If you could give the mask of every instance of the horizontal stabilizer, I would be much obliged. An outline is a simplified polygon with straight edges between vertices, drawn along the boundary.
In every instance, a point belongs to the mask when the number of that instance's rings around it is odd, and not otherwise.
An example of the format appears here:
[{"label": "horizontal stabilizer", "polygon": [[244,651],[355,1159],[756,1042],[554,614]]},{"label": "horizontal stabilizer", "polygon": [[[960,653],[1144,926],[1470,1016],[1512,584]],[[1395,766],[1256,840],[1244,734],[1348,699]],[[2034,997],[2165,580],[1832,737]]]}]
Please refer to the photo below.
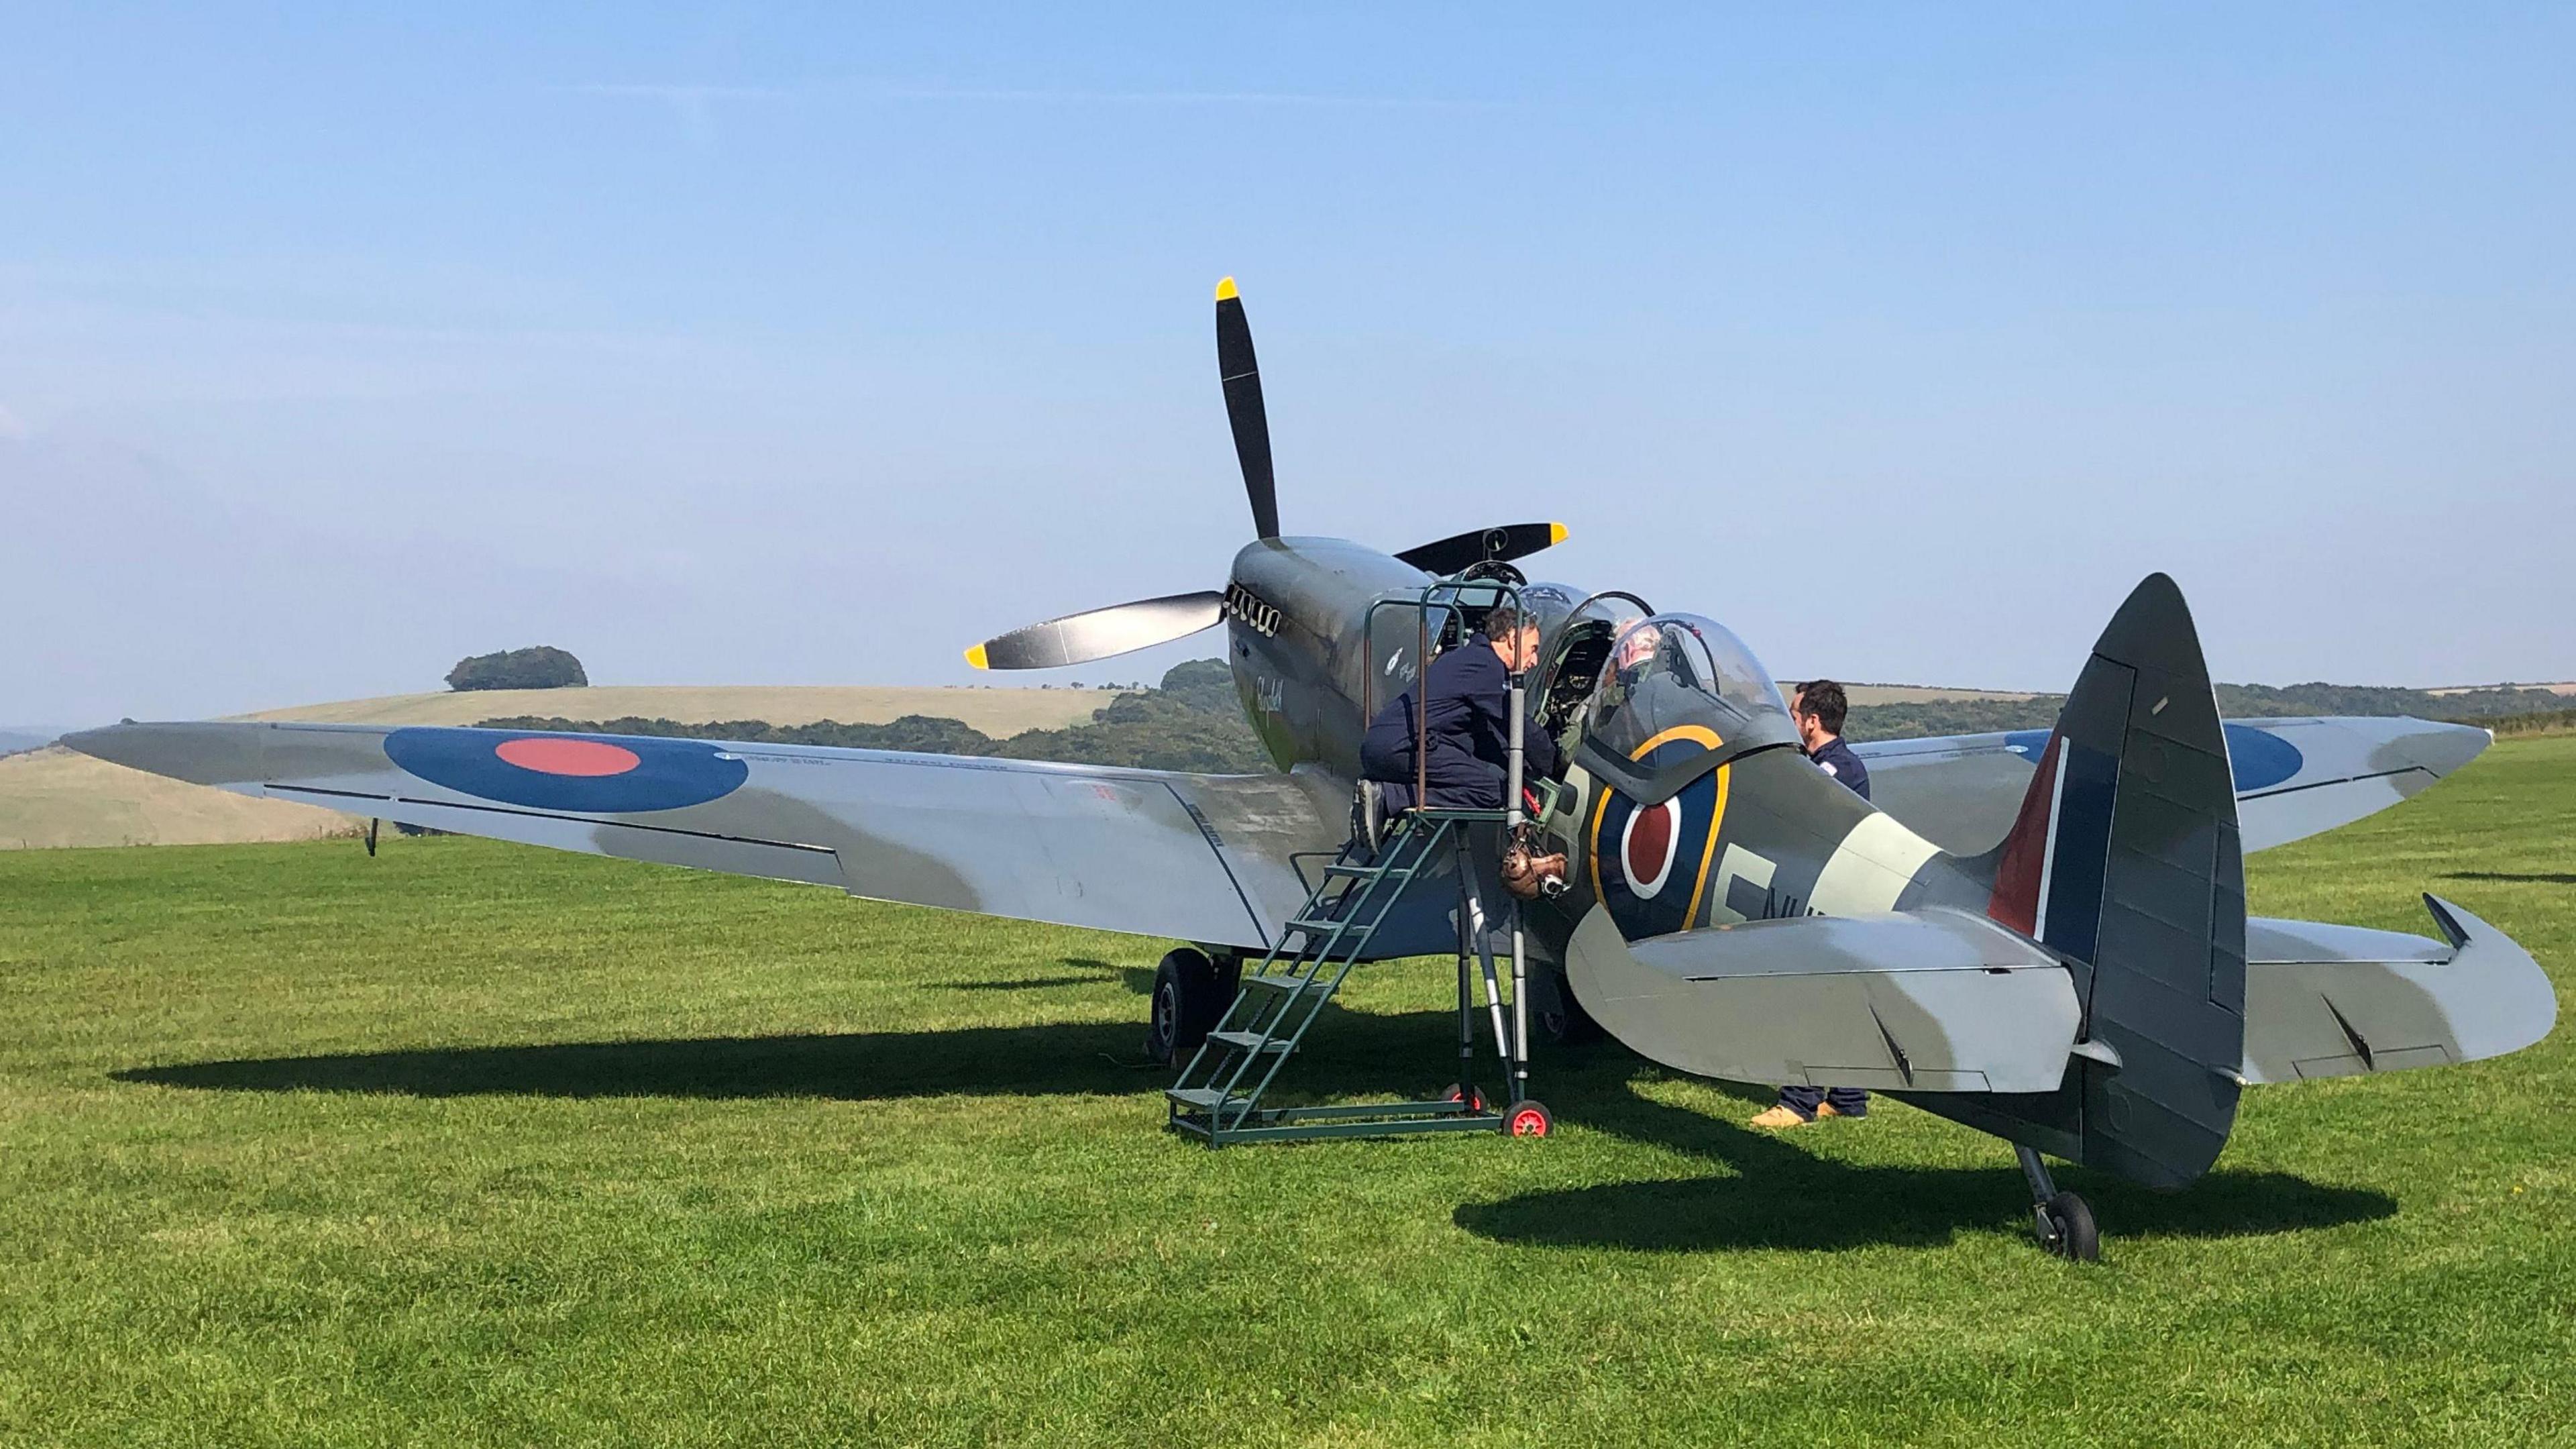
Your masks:
[{"label": "horizontal stabilizer", "polygon": [[1625,942],[1606,910],[1594,908],[1576,929],[1567,952],[1568,975],[1584,1010],[1621,1041],[1651,1059],[1695,1074],[1748,1082],[1852,1086],[1889,1091],[2042,1093],[2058,1088],[2076,1043],[2080,1014],[2069,972],[2040,947],[1978,915],[1938,907],[1909,912],[1845,918],[1811,917],[1756,921]]},{"label": "horizontal stabilizer", "polygon": [[2557,1005],[2550,981],[2526,950],[2483,920],[2429,894],[2424,903],[2448,941],[2346,926],[2257,918],[2249,921],[2244,1078],[2253,1083],[2284,1082],[2477,1060],[2518,1050],[2542,1040],[2554,1026]]}]

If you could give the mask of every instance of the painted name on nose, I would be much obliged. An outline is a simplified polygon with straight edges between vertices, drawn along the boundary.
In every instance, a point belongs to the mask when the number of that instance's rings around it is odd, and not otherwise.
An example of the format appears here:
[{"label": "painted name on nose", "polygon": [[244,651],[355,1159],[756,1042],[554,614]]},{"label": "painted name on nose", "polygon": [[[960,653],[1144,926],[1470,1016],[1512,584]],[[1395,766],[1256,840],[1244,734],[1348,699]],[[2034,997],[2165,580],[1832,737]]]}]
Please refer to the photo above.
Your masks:
[{"label": "painted name on nose", "polygon": [[638,768],[640,757],[626,748],[602,742],[572,739],[518,738],[500,743],[493,751],[501,760],[523,769],[556,776],[593,777],[620,775]]}]

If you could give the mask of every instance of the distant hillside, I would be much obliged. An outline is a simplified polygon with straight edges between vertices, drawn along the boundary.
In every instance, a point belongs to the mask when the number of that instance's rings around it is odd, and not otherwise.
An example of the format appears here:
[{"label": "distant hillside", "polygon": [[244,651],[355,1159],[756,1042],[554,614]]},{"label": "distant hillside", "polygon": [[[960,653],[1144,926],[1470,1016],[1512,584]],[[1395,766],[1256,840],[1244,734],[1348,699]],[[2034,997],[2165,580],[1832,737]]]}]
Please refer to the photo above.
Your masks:
[{"label": "distant hillside", "polygon": [[755,718],[779,724],[802,724],[828,719],[885,722],[910,714],[958,719],[982,731],[1007,735],[1029,729],[1056,728],[1084,721],[1110,697],[1104,690],[1010,686],[986,688],[919,686],[593,686],[577,688],[492,692],[441,692],[362,699],[263,711],[243,718],[343,723],[470,725],[503,709],[540,716],[665,718],[689,724]]},{"label": "distant hillside", "polygon": [[1211,659],[1175,665],[1156,688],[1119,694],[1084,722],[1061,728],[1028,729],[997,739],[955,718],[909,715],[881,723],[822,722],[782,726],[755,719],[689,723],[663,718],[576,719],[522,715],[487,718],[478,723],[489,728],[727,739],[739,741],[974,755],[1212,773],[1258,773],[1273,770],[1272,763],[1243,717],[1230,671],[1223,661]]},{"label": "distant hillside", "polygon": [[37,749],[51,743],[62,732],[57,730],[12,727],[0,729],[0,756]]},{"label": "distant hillside", "polygon": [[[668,688],[605,686],[551,691],[400,696],[270,711],[252,718],[362,723],[467,725],[709,737],[984,755],[1222,773],[1267,771],[1272,767],[1242,715],[1228,668],[1212,658],[1175,666],[1156,688],[1124,691],[1019,688]],[[357,828],[351,817],[284,802],[250,799],[126,770],[55,747],[0,757],[0,847],[291,840]],[[2220,685],[2220,705],[2229,716],[2357,714],[2469,719],[2506,731],[2560,729],[2576,722],[2564,690],[2502,687],[2430,691],[2309,684],[2282,687]],[[1857,684],[1847,732],[1857,740],[2049,727],[2060,696]],[[50,737],[20,727],[0,735],[38,745]],[[503,702],[530,707],[525,714],[495,717],[489,711]]]},{"label": "distant hillside", "polygon": [[[250,718],[345,723],[467,725],[503,706],[594,710],[701,721],[753,717],[798,722],[830,718],[890,721],[907,714],[936,714],[1009,735],[1085,722],[1112,696],[1106,691],[1017,687],[687,687],[593,686],[566,690],[394,696],[272,710]],[[251,798],[137,772],[54,747],[0,757],[0,848],[283,841],[357,830],[363,820],[289,802]]]},{"label": "distant hillside", "polygon": [[[2480,722],[2496,718],[2547,713],[2567,708],[2568,697],[2547,687],[2494,687],[2433,691],[2394,687],[2348,686],[2314,682],[2287,686],[2218,684],[2216,692],[2222,715],[2233,718],[2323,715],[2398,716]],[[1846,728],[1847,736],[1858,741],[2052,727],[2063,695],[2035,695],[2021,700],[1959,699],[1853,706]]]}]

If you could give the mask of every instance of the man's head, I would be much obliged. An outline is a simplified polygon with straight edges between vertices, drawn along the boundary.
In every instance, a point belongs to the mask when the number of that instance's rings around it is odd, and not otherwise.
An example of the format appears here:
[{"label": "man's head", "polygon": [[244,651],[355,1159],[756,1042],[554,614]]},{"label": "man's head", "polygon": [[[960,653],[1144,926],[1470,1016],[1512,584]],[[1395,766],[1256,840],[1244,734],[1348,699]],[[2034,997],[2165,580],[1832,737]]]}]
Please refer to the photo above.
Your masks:
[{"label": "man's head", "polygon": [[1812,751],[1839,736],[1847,718],[1848,702],[1843,686],[1829,679],[1819,679],[1800,686],[1792,697],[1791,712],[1805,749]]},{"label": "man's head", "polygon": [[1640,622],[1631,626],[1618,638],[1614,663],[1616,668],[1623,672],[1636,669],[1653,657],[1661,641],[1660,629]]},{"label": "man's head", "polygon": [[1510,604],[1501,604],[1489,611],[1480,627],[1510,672],[1519,673],[1531,667],[1537,660],[1540,630],[1536,621],[1522,614]]}]

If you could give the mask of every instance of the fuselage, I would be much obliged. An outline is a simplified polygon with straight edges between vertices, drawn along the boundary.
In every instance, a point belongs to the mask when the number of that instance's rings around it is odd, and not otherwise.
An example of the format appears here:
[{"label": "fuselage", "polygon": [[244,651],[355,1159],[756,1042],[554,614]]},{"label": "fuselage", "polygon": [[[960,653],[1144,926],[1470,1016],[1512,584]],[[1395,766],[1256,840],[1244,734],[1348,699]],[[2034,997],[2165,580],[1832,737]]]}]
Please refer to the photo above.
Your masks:
[{"label": "fuselage", "polygon": [[[1696,670],[1678,660],[1667,674],[1642,680],[1605,669],[1593,700],[1556,721],[1570,761],[1565,798],[1538,826],[1569,853],[1568,893],[1531,914],[1543,937],[1559,940],[1597,902],[1631,939],[1741,920],[1800,915],[1859,915],[1937,902],[1982,907],[1986,891],[1976,867],[1954,859],[1807,763],[1771,680],[1722,628],[1686,615],[1656,616],[1655,625],[1687,645],[1703,638],[1716,648]],[[1391,556],[1340,539],[1259,540],[1237,554],[1227,597],[1228,657],[1247,716],[1278,766],[1357,780],[1359,742],[1371,714],[1411,685],[1423,660],[1422,596],[1434,577]],[[1568,621],[1554,620],[1534,688],[1559,664]]]}]

